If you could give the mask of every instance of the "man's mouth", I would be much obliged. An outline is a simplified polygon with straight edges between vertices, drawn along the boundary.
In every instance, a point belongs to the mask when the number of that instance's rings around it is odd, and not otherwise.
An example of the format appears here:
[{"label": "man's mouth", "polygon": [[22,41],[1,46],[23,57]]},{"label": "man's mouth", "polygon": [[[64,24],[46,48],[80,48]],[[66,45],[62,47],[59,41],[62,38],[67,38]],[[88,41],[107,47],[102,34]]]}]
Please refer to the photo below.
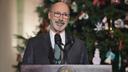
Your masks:
[{"label": "man's mouth", "polygon": [[54,22],[58,25],[56,26],[61,26],[65,24],[63,20],[59,20],[57,21]]}]

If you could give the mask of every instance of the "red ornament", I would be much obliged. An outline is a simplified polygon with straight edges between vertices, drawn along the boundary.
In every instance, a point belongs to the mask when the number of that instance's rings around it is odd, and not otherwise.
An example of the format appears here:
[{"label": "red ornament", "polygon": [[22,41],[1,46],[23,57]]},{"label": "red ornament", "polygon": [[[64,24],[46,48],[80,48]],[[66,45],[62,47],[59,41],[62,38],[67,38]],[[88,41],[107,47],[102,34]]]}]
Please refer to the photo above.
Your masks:
[{"label": "red ornament", "polygon": [[93,5],[96,6],[100,6],[105,4],[105,0],[93,0]]},{"label": "red ornament", "polygon": [[122,50],[124,48],[125,44],[124,45],[124,40],[120,39],[119,42],[119,48],[118,46],[119,50]]},{"label": "red ornament", "polygon": [[120,0],[111,0],[111,4],[117,5],[120,4]]}]

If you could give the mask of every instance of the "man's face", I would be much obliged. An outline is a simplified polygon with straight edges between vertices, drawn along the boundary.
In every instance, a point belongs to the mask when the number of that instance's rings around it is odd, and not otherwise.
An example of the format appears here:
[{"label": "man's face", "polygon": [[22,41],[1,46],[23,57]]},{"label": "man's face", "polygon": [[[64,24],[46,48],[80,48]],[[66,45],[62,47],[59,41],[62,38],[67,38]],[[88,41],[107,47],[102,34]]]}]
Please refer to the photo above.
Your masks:
[{"label": "man's face", "polygon": [[63,3],[59,3],[54,5],[53,6],[51,10],[48,15],[50,20],[50,24],[52,24],[50,26],[52,30],[56,32],[60,32],[64,30],[66,27],[68,23],[69,19],[69,9],[67,5]]}]

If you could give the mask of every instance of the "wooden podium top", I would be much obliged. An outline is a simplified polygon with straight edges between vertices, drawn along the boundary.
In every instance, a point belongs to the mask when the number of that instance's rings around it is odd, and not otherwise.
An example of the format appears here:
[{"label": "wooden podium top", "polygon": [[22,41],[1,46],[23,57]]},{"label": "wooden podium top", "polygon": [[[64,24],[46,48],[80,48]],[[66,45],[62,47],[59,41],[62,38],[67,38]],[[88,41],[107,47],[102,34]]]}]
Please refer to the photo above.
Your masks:
[{"label": "wooden podium top", "polygon": [[110,65],[22,65],[21,68],[21,72],[112,72],[112,66]]}]

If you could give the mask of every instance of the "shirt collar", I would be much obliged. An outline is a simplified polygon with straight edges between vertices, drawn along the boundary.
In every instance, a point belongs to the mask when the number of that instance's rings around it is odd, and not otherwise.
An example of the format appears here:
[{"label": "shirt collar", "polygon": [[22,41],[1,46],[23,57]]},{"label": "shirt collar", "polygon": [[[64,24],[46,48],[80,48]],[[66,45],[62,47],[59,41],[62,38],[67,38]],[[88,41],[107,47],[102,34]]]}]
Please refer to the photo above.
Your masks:
[{"label": "shirt collar", "polygon": [[[54,37],[56,33],[50,29],[49,31],[50,35],[50,38],[51,42],[53,48],[55,43],[54,41]],[[62,41],[62,42],[65,46],[65,31],[62,31],[60,34]]]}]

